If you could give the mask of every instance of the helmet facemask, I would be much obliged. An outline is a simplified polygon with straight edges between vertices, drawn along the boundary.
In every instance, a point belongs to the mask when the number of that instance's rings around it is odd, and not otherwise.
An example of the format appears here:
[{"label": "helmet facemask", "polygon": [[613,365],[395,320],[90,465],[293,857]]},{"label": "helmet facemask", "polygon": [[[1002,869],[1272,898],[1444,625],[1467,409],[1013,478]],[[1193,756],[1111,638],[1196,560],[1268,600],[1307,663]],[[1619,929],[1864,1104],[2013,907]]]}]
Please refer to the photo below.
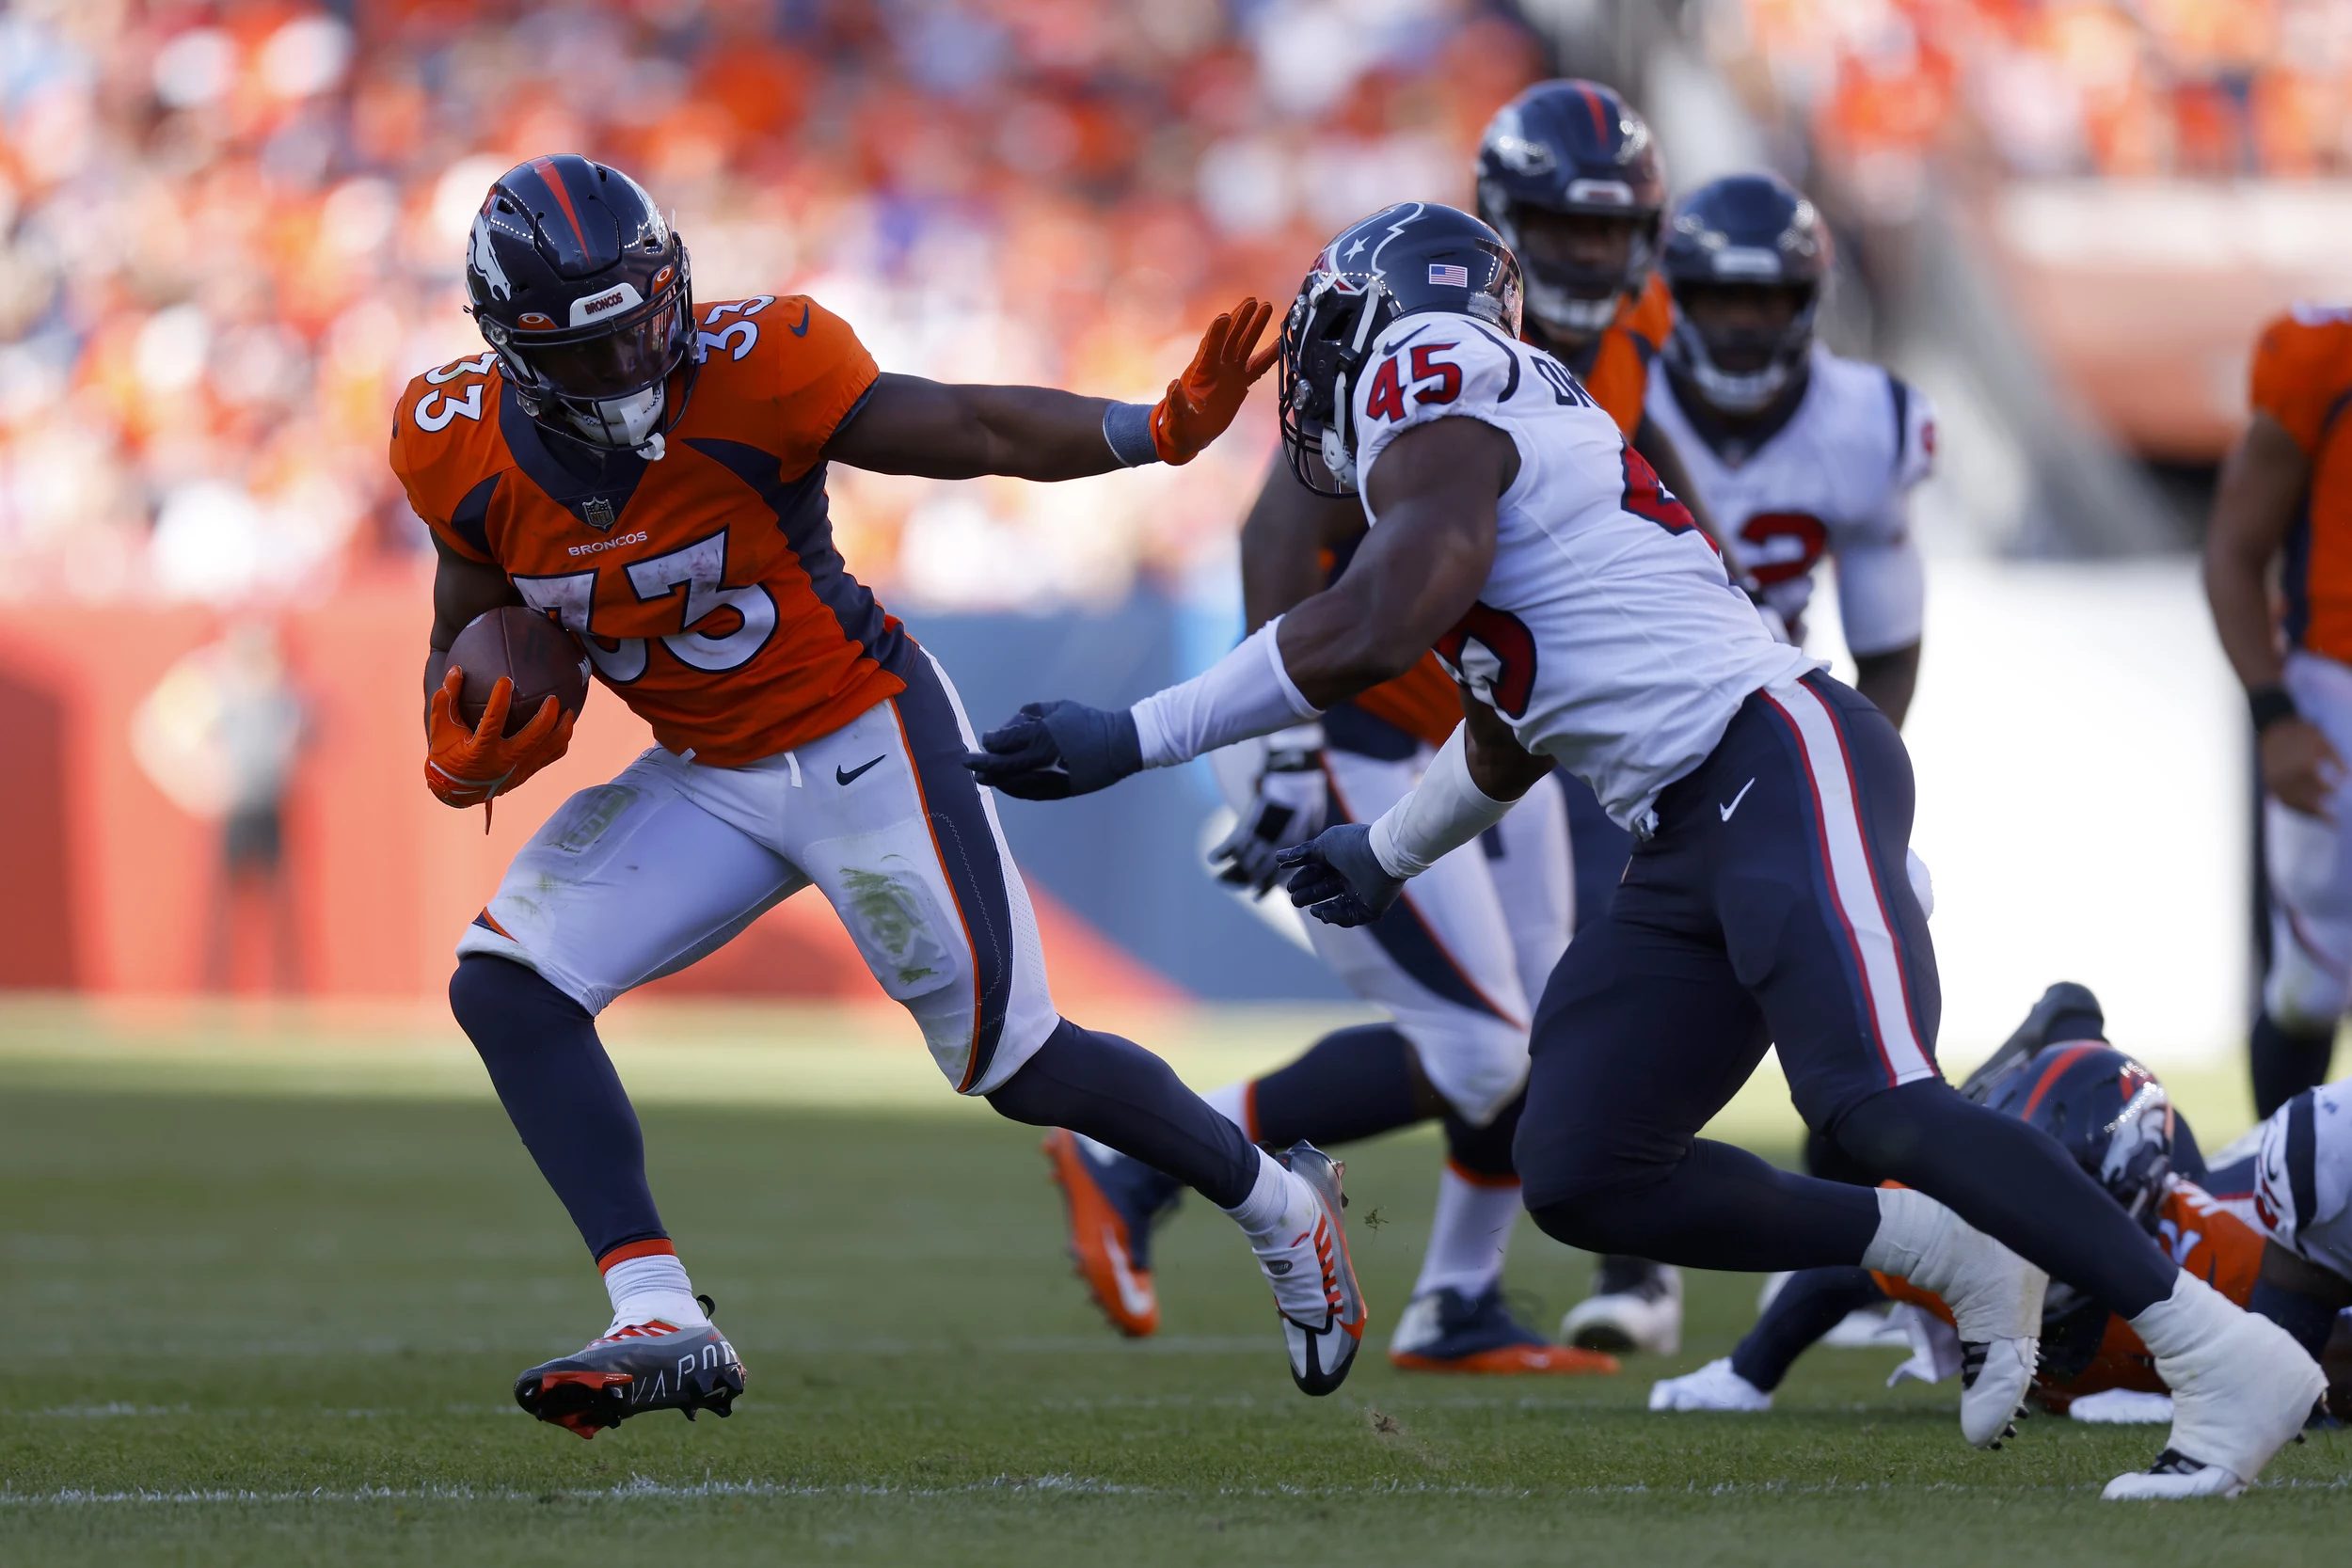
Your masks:
[{"label": "helmet facemask", "polygon": [[1699,389],[1710,405],[1732,416],[1752,415],[1766,409],[1787,388],[1810,351],[1820,302],[1820,289],[1812,283],[1756,285],[1801,296],[1786,325],[1776,330],[1753,325],[1702,326],[1689,310],[1687,301],[1701,289],[1733,287],[1737,284],[1693,284],[1677,290],[1677,315],[1664,352],[1671,369]]},{"label": "helmet facemask", "polygon": [[[634,451],[650,459],[660,456],[663,437],[682,415],[698,365],[689,262],[683,243],[675,240],[675,267],[649,299],[639,299],[633,286],[624,282],[600,296],[573,302],[571,325],[525,311],[513,325],[476,309],[477,321],[528,415],[596,447]],[[673,401],[668,383],[683,370],[687,382]],[[609,300],[612,315],[596,320],[596,308]]]},{"label": "helmet facemask", "polygon": [[[1615,319],[1624,299],[1640,289],[1651,269],[1656,256],[1659,212],[1631,206],[1631,188],[1623,186],[1628,205],[1605,202],[1555,209],[1509,200],[1499,189],[1482,183],[1480,215],[1497,231],[1520,264],[1526,311],[1551,334],[1573,340],[1588,339],[1606,329]],[[1622,265],[1596,266],[1539,253],[1548,247],[1530,243],[1531,218],[1539,214],[1570,218],[1614,219],[1629,223],[1632,230]]]},{"label": "helmet facemask", "polygon": [[1356,494],[1356,435],[1352,423],[1352,392],[1374,337],[1396,312],[1395,302],[1378,277],[1366,275],[1322,272],[1312,275],[1295,300],[1285,322],[1279,363],[1279,418],[1285,452],[1295,475],[1311,491],[1333,498]]}]

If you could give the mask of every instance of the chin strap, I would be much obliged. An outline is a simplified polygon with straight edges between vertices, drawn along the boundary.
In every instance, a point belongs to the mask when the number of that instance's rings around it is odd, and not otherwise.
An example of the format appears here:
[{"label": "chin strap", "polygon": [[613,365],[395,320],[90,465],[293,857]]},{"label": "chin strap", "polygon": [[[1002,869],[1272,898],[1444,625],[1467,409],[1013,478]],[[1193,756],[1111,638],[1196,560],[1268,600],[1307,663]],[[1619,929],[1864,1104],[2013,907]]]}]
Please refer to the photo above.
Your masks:
[{"label": "chin strap", "polygon": [[643,444],[633,449],[636,455],[649,462],[657,462],[662,460],[666,453],[665,435],[657,431]]}]

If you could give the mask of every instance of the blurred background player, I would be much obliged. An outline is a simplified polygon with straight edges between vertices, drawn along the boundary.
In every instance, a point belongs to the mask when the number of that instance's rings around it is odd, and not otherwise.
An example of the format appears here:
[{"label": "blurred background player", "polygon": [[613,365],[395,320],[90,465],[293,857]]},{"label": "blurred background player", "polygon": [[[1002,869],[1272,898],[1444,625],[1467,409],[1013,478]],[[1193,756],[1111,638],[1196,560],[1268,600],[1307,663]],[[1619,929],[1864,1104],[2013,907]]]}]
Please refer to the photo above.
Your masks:
[{"label": "blurred background player", "polygon": [[1910,526],[1911,492],[1931,473],[1935,417],[1927,399],[1883,367],[1839,357],[1816,339],[1816,325],[1831,270],[1831,234],[1811,202],[1774,174],[1719,178],[1682,198],[1669,219],[1660,268],[1675,305],[1674,325],[1662,352],[1666,374],[1650,379],[1648,415],[1671,438],[1716,524],[1730,562],[1791,641],[1803,645],[1815,571],[1825,556],[1835,559],[1842,632],[1856,667],[1855,688],[1900,728],[1915,689],[1921,650],[1925,568]]},{"label": "blurred background player", "polygon": [[1213,324],[1193,364],[1157,405],[1114,404],[1036,388],[955,387],[881,372],[849,327],[806,298],[728,300],[697,314],[687,249],[644,190],[615,169],[570,155],[530,159],[495,181],[473,221],[465,278],[488,353],[418,376],[397,411],[391,462],[439,550],[428,660],[428,785],[451,806],[488,803],[563,752],[574,721],[550,699],[512,736],[502,676],[474,730],[453,718],[462,673],[447,661],[452,640],[479,614],[518,599],[560,621],[659,741],[609,785],[576,794],[533,836],[462,940],[450,1000],[525,1144],[586,1240],[612,1299],[612,1324],[581,1352],[530,1370],[515,1386],[523,1408],[584,1435],[652,1408],[727,1410],[743,1386],[742,1367],[697,1296],[653,1205],[635,1114],[597,1037],[594,1019],[615,996],[711,953],[774,904],[814,882],[834,907],[882,990],[909,1008],[949,1083],[1019,1121],[1074,1127],[1174,1171],[1236,1218],[1275,1290],[1295,1379],[1308,1393],[1327,1393],[1344,1378],[1362,1327],[1331,1163],[1303,1147],[1276,1159],[1253,1148],[1148,1052],[1059,1019],[1048,994],[1035,919],[990,804],[960,760],[971,736],[946,673],[848,571],[831,538],[823,483],[829,461],[943,478],[999,472],[1049,481],[1192,457],[1228,426],[1271,353],[1252,354],[1269,312],[1252,300]]},{"label": "blurred background player", "polygon": [[[2204,554],[2205,585],[2220,641],[2248,695],[2259,748],[2265,870],[2270,905],[2270,965],[2249,1039],[2256,1114],[2266,1118],[2294,1095],[2327,1079],[2337,1028],[2352,993],[2352,839],[2344,832],[2352,794],[2344,758],[2352,752],[2352,429],[2342,418],[2352,398],[2352,307],[2301,305],[2269,324],[2258,341],[2250,376],[2251,419],[2220,468]],[[2275,568],[2279,601],[2275,613],[2270,586]]]},{"label": "blurred background player", "polygon": [[[1562,787],[1535,790],[1485,838],[1441,859],[1377,923],[1357,930],[1307,923],[1312,946],[1354,993],[1388,1012],[1392,1023],[1336,1031],[1288,1066],[1208,1097],[1256,1141],[1337,1144],[1429,1119],[1443,1120],[1448,1151],[1424,1265],[1391,1341],[1391,1363],[1412,1370],[1579,1371],[1613,1369],[1613,1361],[1554,1345],[1510,1314],[1500,1283],[1520,1196],[1510,1159],[1533,1006],[1587,902],[1597,911],[1623,865],[1626,840],[1582,784],[1562,775]],[[1670,438],[1645,411],[1644,393],[1671,314],[1653,270],[1665,196],[1664,169],[1646,124],[1610,87],[1566,79],[1532,86],[1496,114],[1483,135],[1475,168],[1482,213],[1516,246],[1527,286],[1521,334],[1576,370],[1627,438],[1678,485],[1682,470]],[[1320,721],[1216,754],[1220,779],[1236,784],[1238,827],[1215,852],[1229,881],[1262,894],[1274,881],[1273,855],[1337,822],[1370,822],[1403,797],[1462,718],[1457,687],[1432,655],[1405,675],[1337,705]],[[1153,1332],[1159,1317],[1149,1264],[1150,1228],[1178,1197],[1174,1181],[1070,1139],[1048,1141],[1065,1192],[1096,1191],[1082,1212],[1073,1196],[1072,1245],[1085,1275],[1115,1282],[1096,1298],[1115,1325],[1132,1336]],[[1271,467],[1241,534],[1245,610],[1252,633],[1343,573],[1363,526],[1359,500],[1315,494],[1279,458]],[[1582,1332],[1595,1349],[1674,1350],[1680,1338],[1680,1279],[1670,1271],[1633,1259],[1610,1259]],[[1109,1231],[1074,1222],[1103,1206],[1121,1217]],[[1572,854],[1568,801],[1581,820]]]}]

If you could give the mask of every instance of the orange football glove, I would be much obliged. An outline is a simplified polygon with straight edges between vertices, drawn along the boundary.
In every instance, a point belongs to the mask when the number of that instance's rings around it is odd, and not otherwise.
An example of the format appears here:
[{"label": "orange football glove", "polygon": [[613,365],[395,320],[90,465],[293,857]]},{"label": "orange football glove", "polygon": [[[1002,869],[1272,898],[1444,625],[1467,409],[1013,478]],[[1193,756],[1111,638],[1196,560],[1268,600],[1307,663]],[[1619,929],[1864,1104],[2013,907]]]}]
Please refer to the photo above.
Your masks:
[{"label": "orange football glove", "polygon": [[1253,384],[1272,366],[1279,352],[1280,335],[1256,353],[1252,352],[1274,314],[1273,305],[1247,297],[1231,312],[1218,314],[1208,327],[1193,360],[1182,376],[1169,383],[1166,395],[1152,411],[1150,425],[1155,450],[1161,460],[1175,467],[1187,463],[1229,427]]},{"label": "orange football glove", "polygon": [[552,696],[544,700],[539,711],[523,730],[509,738],[503,733],[513,696],[513,682],[503,675],[495,683],[479,727],[469,732],[454,712],[463,686],[463,671],[453,665],[430,701],[425,780],[432,792],[446,804],[459,808],[485,803],[516,786],[566,752],[577,716],[564,711]]}]

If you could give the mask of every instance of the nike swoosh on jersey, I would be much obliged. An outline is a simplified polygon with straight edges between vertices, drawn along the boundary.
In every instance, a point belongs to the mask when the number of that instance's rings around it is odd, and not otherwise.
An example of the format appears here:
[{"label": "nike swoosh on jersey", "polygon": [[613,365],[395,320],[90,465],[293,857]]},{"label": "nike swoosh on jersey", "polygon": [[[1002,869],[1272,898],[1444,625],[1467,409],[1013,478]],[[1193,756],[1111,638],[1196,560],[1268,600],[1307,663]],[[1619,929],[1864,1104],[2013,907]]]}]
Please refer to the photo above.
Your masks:
[{"label": "nike swoosh on jersey", "polygon": [[879,755],[874,758],[853,769],[846,769],[836,767],[836,781],[838,784],[846,786],[884,760],[884,756]]},{"label": "nike swoosh on jersey", "polygon": [[1718,804],[1723,822],[1728,822],[1756,781],[1752,777],[1728,804]]},{"label": "nike swoosh on jersey", "polygon": [[796,337],[805,337],[810,324],[810,307],[804,302],[803,314],[800,322],[789,329]]}]

